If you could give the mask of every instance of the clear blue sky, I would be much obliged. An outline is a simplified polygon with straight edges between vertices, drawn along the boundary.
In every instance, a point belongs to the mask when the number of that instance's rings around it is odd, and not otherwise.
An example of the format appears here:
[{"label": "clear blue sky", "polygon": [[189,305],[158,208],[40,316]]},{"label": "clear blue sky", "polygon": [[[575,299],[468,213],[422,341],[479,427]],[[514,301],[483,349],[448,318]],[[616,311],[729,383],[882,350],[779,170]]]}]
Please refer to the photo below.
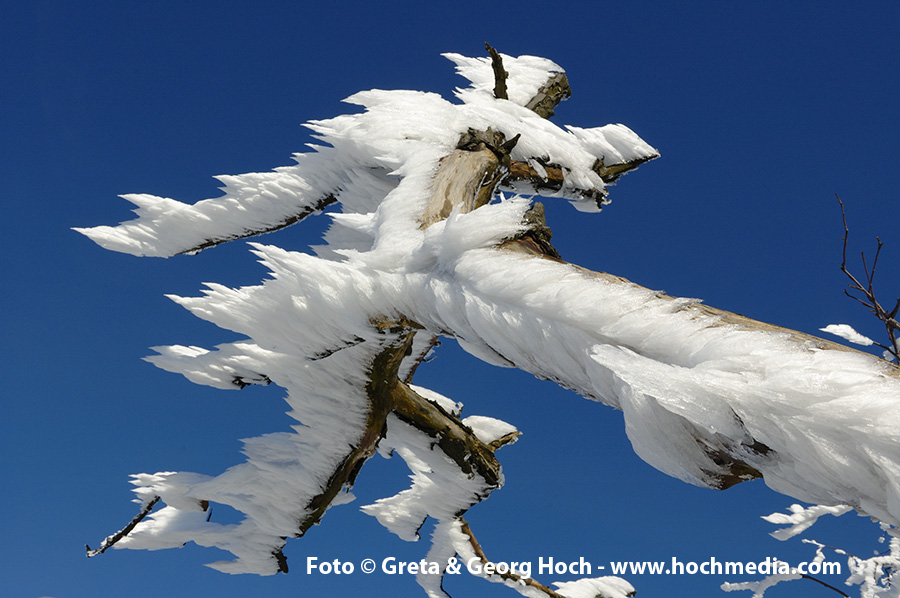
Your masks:
[{"label": "clear blue sky", "polygon": [[[128,474],[178,469],[215,474],[242,460],[238,439],[286,429],[290,422],[277,387],[228,393],[194,385],[139,360],[156,344],[212,345],[236,338],[192,316],[162,295],[195,295],[205,280],[236,286],[256,283],[265,273],[243,243],[167,260],[123,256],[102,250],[69,227],[116,223],[131,216],[121,193],[146,192],[191,202],[218,194],[212,175],[266,170],[284,164],[310,140],[300,123],[354,109],[338,101],[361,88],[409,88],[445,94],[463,83],[440,52],[481,55],[486,40],[505,53],[547,56],[567,69],[574,96],[557,110],[556,122],[584,126],[623,122],[660,150],[662,157],[620,180],[604,213],[590,216],[546,200],[555,243],[568,261],[621,275],[645,285],[806,332],[840,321],[880,340],[878,323],[841,293],[839,193],[847,204],[854,252],[873,249],[876,233],[887,242],[879,269],[886,302],[900,295],[900,238],[897,227],[898,101],[900,94],[900,4],[893,2],[604,2],[520,3],[96,2],[89,5],[37,0],[5,4],[0,29],[0,192],[3,207],[2,384],[0,519],[0,589],[8,597],[191,596],[422,595],[411,576],[306,576],[304,559],[422,558],[428,545],[398,541],[355,507],[404,488],[407,471],[400,460],[373,459],[358,478],[358,503],[330,510],[322,525],[285,549],[293,572],[269,578],[227,576],[200,566],[221,556],[197,547],[157,552],[112,551],[88,562],[82,549],[122,526],[133,514]],[[468,516],[488,555],[496,560],[576,559],[607,560],[720,560],[806,559],[811,549],[767,537],[773,527],[758,518],[795,502],[753,481],[723,492],[694,488],[660,474],[633,456],[618,413],[525,375],[480,364],[446,341],[436,361],[421,369],[416,381],[467,404],[466,413],[499,416],[525,432],[519,443],[500,452],[508,483]],[[632,577],[639,596],[719,596],[719,576]],[[869,555],[875,529],[849,514],[838,525],[820,523],[810,536]],[[317,241],[323,222],[310,222],[267,237],[264,241],[297,250]],[[444,586],[455,595],[514,596],[510,589],[452,578]],[[770,591],[774,597],[836,595],[810,582],[795,582]]]}]

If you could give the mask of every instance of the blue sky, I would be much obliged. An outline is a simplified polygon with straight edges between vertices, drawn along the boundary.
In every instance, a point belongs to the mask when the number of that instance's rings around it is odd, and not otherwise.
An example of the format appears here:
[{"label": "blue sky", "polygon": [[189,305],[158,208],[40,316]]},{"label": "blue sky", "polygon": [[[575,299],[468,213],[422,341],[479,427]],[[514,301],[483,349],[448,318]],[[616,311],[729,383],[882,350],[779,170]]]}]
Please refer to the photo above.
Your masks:
[{"label": "blue sky", "polygon": [[[256,283],[265,273],[241,242],[191,257],[142,259],[106,252],[69,228],[114,223],[130,217],[129,204],[116,195],[143,191],[191,202],[218,194],[212,175],[243,173],[283,165],[310,140],[302,122],[354,110],[339,100],[362,88],[410,88],[449,94],[462,82],[440,52],[481,55],[486,40],[505,53],[547,56],[567,69],[574,96],[558,108],[555,122],[588,127],[621,121],[662,152],[661,158],[624,177],[612,191],[613,203],[599,215],[580,214],[565,203],[545,202],[557,249],[569,261],[807,333],[839,321],[881,340],[880,324],[842,294],[839,193],[848,207],[853,260],[880,235],[886,243],[879,272],[885,302],[900,294],[900,238],[897,234],[899,4],[891,2],[680,3],[562,2],[550,9],[546,3],[308,3],[94,2],[89,9],[73,3],[37,1],[6,4],[0,30],[0,191],[3,208],[3,415],[0,419],[4,480],[0,490],[0,588],[13,597],[186,596],[422,595],[412,578],[383,575],[307,576],[301,567],[307,555],[324,559],[422,558],[428,545],[402,543],[355,507],[405,487],[406,469],[399,460],[372,459],[357,480],[358,503],[330,510],[322,525],[287,546],[291,574],[268,578],[227,576],[200,566],[221,556],[196,547],[158,552],[112,551],[88,562],[82,553],[133,516],[128,474],[178,469],[214,474],[241,460],[238,439],[286,429],[290,422],[277,387],[229,393],[197,386],[139,360],[156,344],[209,345],[234,340],[234,335],[198,320],[162,295],[195,295],[205,280],[236,286]],[[466,404],[466,413],[497,416],[518,426],[525,436],[499,453],[508,483],[467,517],[490,558],[537,561],[540,556],[571,560],[762,560],[768,556],[804,561],[810,548],[769,538],[772,527],[758,518],[795,502],[753,481],[720,493],[687,486],[652,469],[632,454],[619,414],[524,374],[483,365],[446,341],[435,361],[421,368],[416,381]],[[723,576],[629,576],[640,597],[671,595],[716,596]],[[867,521],[848,515],[816,526],[810,536],[869,555],[877,533]],[[318,241],[324,218],[265,237],[267,242],[298,250]],[[513,596],[511,590],[454,577],[444,585],[454,595]],[[836,595],[809,581],[774,588],[767,597]]]}]

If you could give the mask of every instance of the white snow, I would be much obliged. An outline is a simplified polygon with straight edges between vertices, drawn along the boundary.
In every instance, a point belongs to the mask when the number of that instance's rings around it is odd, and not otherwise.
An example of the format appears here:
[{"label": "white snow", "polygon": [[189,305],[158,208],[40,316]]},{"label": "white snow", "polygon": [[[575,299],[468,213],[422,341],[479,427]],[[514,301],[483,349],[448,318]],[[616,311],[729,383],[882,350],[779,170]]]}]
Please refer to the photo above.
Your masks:
[{"label": "white snow", "polygon": [[[514,57],[501,53],[504,70],[508,73],[507,88],[509,101],[524,107],[547,81],[550,76],[556,73],[563,73],[564,69],[555,63],[545,58],[525,55]],[[488,99],[492,99],[495,80],[490,57],[469,58],[455,53],[442,54],[457,65],[456,72],[469,80],[472,84],[469,90],[476,92]],[[466,90],[458,90],[458,94],[464,94]]]},{"label": "white snow", "polygon": [[362,507],[363,511],[375,517],[383,526],[406,541],[415,541],[420,536],[418,532],[427,517],[443,522],[454,520],[460,512],[464,511],[487,496],[492,489],[479,475],[467,475],[436,446],[435,438],[427,435],[392,415],[388,419],[388,433],[379,445],[382,451],[390,451],[400,456],[412,471],[412,487],[393,496]]},{"label": "white snow", "polygon": [[553,582],[559,593],[569,598],[593,598],[600,596],[611,598],[627,598],[635,593],[634,587],[624,579],[610,576],[595,578],[587,578],[569,582]]},{"label": "white snow", "polygon": [[483,416],[474,415],[463,418],[462,423],[471,428],[476,436],[485,444],[489,444],[517,431],[515,427],[508,423],[494,418]]},{"label": "white snow", "polygon": [[[496,100],[485,90],[488,62],[451,56],[474,87],[456,92],[463,104],[453,104],[432,93],[372,90],[349,98],[366,111],[310,123],[325,146],[270,174],[224,177],[226,195],[190,206],[151,196],[127,196],[138,205],[138,219],[116,226],[80,230],[105,247],[138,255],[171,255],[212,241],[262,231],[308,211],[326,194],[334,193],[341,207],[316,256],[253,243],[271,277],[259,285],[233,289],[210,283],[201,298],[172,298],[196,315],[247,338],[209,350],[191,346],[160,347],[151,362],[217,389],[270,381],[286,389],[295,431],[245,441],[246,461],[215,477],[173,472],[137,478],[141,498],[159,494],[167,506],[144,522],[119,546],[154,549],[193,541],[230,550],[238,560],[213,566],[229,572],[275,573],[282,537],[295,535],[309,503],[363,431],[368,408],[365,386],[373,358],[397,339],[374,330],[372,318],[402,316],[423,326],[404,371],[426,350],[433,335],[454,336],[467,351],[493,364],[517,367],[623,411],[627,432],[637,454],[662,471],[694,484],[715,486],[725,471],[712,455],[725,452],[759,471],[772,489],[814,504],[847,505],[891,525],[900,525],[900,379],[890,365],[866,354],[821,349],[816,342],[799,343],[780,333],[749,330],[695,310],[696,300],[673,298],[619,279],[542,258],[498,250],[495,245],[520,233],[530,200],[515,195],[421,229],[419,223],[434,173],[467,128],[522,135],[512,159],[561,165],[567,177],[560,193],[584,210],[597,206],[582,193],[606,188],[592,166],[656,154],[654,150],[623,125],[565,131],[521,106],[521,97],[556,66],[542,59],[509,59],[511,100]],[[390,445],[413,469],[413,487],[365,508],[390,530],[410,540],[426,515],[445,522],[486,494],[478,479],[466,476],[407,425],[391,418],[383,449]],[[247,517],[235,527],[207,523],[197,509],[200,499],[229,504]],[[467,420],[480,436],[494,438],[509,427],[483,419]],[[575,595],[593,585],[572,585]]]},{"label": "white snow", "polygon": [[[366,112],[310,122],[309,126],[328,147],[312,145],[313,153],[294,155],[297,165],[280,167],[271,172],[215,177],[224,184],[222,196],[191,205],[143,193],[122,196],[136,205],[137,219],[112,227],[75,228],[108,249],[143,256],[169,256],[202,248],[205,244],[221,242],[275,229],[296,218],[320,211],[320,203],[331,194],[339,200],[344,214],[335,218],[335,227],[327,236],[321,255],[333,258],[335,248],[369,249],[372,241],[377,207],[397,185],[399,177],[419,178],[416,186],[420,190],[439,159],[456,145],[462,133],[469,129],[483,130],[490,127],[510,138],[523,134],[512,154],[513,160],[554,162],[566,170],[566,186],[554,195],[572,200],[581,210],[597,210],[595,201],[583,199],[583,191],[606,189],[606,185],[591,168],[598,159],[609,165],[628,159],[656,156],[658,152],[621,124],[584,130],[573,126],[569,132],[542,118],[515,101],[497,100],[483,89],[484,77],[493,77],[489,62],[450,55],[451,59],[466,62],[460,73],[472,78],[475,87],[457,93],[463,104],[452,104],[436,94],[413,91],[370,90],[353,95],[344,101],[365,107]],[[539,87],[547,73],[562,70],[550,61],[532,57],[503,57],[510,73],[510,98],[524,97]],[[516,189],[527,189],[523,182]]]},{"label": "white snow", "polygon": [[778,540],[786,540],[801,533],[813,525],[823,515],[839,516],[851,510],[850,506],[844,505],[829,506],[817,505],[806,508],[796,503],[790,507],[791,514],[775,513],[762,518],[768,522],[781,525],[790,525],[790,527],[777,530],[770,534]]},{"label": "white snow", "polygon": [[849,325],[845,324],[832,324],[820,329],[820,330],[840,337],[852,343],[867,346],[874,344],[873,340],[859,333]]}]

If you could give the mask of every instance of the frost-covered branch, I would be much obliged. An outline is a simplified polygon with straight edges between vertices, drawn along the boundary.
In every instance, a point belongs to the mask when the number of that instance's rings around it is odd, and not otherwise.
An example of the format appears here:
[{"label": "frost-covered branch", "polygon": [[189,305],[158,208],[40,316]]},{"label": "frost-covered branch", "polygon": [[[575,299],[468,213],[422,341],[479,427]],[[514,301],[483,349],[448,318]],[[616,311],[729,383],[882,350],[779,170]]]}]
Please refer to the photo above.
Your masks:
[{"label": "frost-covered branch", "polygon": [[407,321],[376,321],[376,326],[382,333],[395,335],[396,340],[387,345],[374,359],[368,371],[369,377],[365,387],[369,405],[364,431],[356,445],[340,462],[328,480],[323,490],[309,501],[306,507],[307,514],[298,526],[297,537],[304,535],[309,528],[319,523],[326,510],[330,507],[341,490],[354,484],[356,477],[367,459],[375,454],[378,443],[384,435],[386,420],[398,401],[406,397],[406,387],[399,381],[398,374],[403,360],[411,349],[415,331]]},{"label": "frost-covered branch", "polygon": [[[844,583],[848,586],[859,586],[859,598],[896,598],[898,589],[894,582],[900,569],[900,538],[895,527],[880,522],[881,535],[879,542],[889,541],[889,549],[869,558],[861,558],[842,549],[810,539],[802,539],[803,543],[816,546],[815,556],[803,565],[794,567],[785,562],[775,561],[772,565],[772,574],[766,575],[762,580],[722,584],[721,588],[727,592],[746,590],[752,591],[754,598],[763,598],[769,588],[782,583],[803,579],[812,581],[846,598],[850,598],[849,594],[816,576],[820,573],[842,574],[839,563],[825,563],[825,548],[846,557],[849,574]],[[830,506],[816,505],[808,507],[795,504],[790,507],[790,514],[775,513],[762,518],[774,524],[786,524],[790,526],[771,533],[774,538],[784,541],[801,533],[810,527],[822,516],[826,514],[837,516],[843,515],[853,509],[845,505]]]},{"label": "frost-covered branch", "polygon": [[101,554],[125,537],[149,514],[160,500],[160,496],[155,496],[145,504],[134,518],[123,528],[117,532],[105,538],[97,549],[92,549],[86,544],[86,556],[89,558]]},{"label": "frost-covered branch", "polygon": [[885,351],[885,356],[889,355],[895,362],[900,363],[900,323],[897,318],[900,307],[900,297],[892,309],[888,311],[876,298],[874,287],[874,280],[879,257],[883,246],[881,239],[877,238],[877,247],[874,259],[870,270],[866,260],[865,252],[861,253],[865,283],[863,283],[850,272],[847,267],[847,251],[849,235],[849,230],[844,205],[840,197],[835,195],[840,205],[844,230],[842,237],[843,242],[841,270],[850,280],[849,289],[844,291],[847,296],[863,305],[880,321],[885,325],[890,344],[874,343]]},{"label": "frost-covered branch", "polygon": [[[150,362],[197,382],[224,389],[269,382],[286,389],[294,430],[244,440],[245,461],[216,476],[169,472],[135,475],[136,492],[144,504],[157,495],[166,506],[136,523],[115,546],[154,549],[193,543],[230,550],[236,559],[210,565],[225,572],[271,574],[288,570],[281,550],[288,537],[300,536],[332,507],[346,502],[365,462],[375,453],[400,456],[411,469],[412,486],[363,508],[395,535],[415,541],[426,519],[438,521],[430,554],[446,564],[455,551],[475,551],[457,526],[459,516],[503,484],[494,450],[516,438],[515,426],[483,416],[461,417],[457,403],[410,383],[441,335],[487,363],[520,369],[621,411],[632,448],[653,467],[692,484],[720,489],[760,476],[777,491],[815,504],[843,504],[892,525],[900,524],[900,465],[896,457],[896,431],[900,425],[900,368],[841,345],[636,285],[621,277],[568,264],[555,252],[541,206],[528,197],[503,193],[536,192],[569,200],[580,211],[594,212],[607,203],[608,185],[659,153],[624,125],[560,128],[545,118],[569,92],[561,67],[537,56],[469,58],[447,54],[471,85],[456,91],[457,104],[428,92],[371,90],[347,99],[365,110],[308,124],[323,145],[276,172],[227,178],[225,196],[191,205],[141,195],[137,220],[83,231],[106,248],[142,255],[170,256],[207,242],[277,225],[332,196],[340,208],[315,255],[251,243],[270,275],[261,284],[234,289],[210,283],[200,297],[171,297],[194,314],[244,338],[210,349],[191,346],[158,347]],[[598,579],[558,584],[558,595],[625,595],[632,590],[625,582]],[[229,505],[245,515],[238,525],[208,522],[202,501]],[[498,65],[505,75],[505,99],[496,94]],[[434,596],[442,595],[432,578],[425,583]]]},{"label": "frost-covered branch", "polygon": [[[558,589],[553,590],[530,577],[530,567],[521,573],[506,563],[495,563],[488,558],[476,538],[468,522],[461,517],[455,524],[459,527],[455,546],[458,553],[468,564],[477,559],[481,565],[475,569],[479,576],[491,581],[501,583],[515,590],[522,595],[532,597],[543,595],[553,598],[628,598],[636,594],[634,588],[622,578],[611,576],[592,578],[584,578],[567,582],[552,582]],[[469,566],[470,572],[474,568]]]}]

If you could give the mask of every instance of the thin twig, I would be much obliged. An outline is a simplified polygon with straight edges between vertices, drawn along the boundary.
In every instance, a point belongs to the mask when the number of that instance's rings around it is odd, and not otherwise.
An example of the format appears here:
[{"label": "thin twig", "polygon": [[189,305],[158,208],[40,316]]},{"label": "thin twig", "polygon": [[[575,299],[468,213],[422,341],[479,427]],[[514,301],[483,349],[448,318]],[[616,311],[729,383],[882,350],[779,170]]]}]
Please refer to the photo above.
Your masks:
[{"label": "thin twig", "polygon": [[98,549],[92,549],[87,545],[85,545],[86,551],[86,556],[89,558],[101,554],[125,537],[149,514],[160,499],[160,496],[155,496],[152,500],[147,503],[141,510],[131,521],[131,522],[118,532],[108,537],[103,541]]},{"label": "thin twig", "polygon": [[[503,579],[523,584],[527,586],[532,587],[552,598],[565,598],[564,596],[530,578],[517,575],[511,571],[506,573],[496,573],[497,576]],[[482,564],[486,565],[491,562],[486,556],[480,545],[474,535],[466,519],[460,518],[461,526],[461,531],[467,535],[471,546],[477,557],[481,560]]]},{"label": "thin twig", "polygon": [[821,580],[811,576],[807,574],[800,574],[802,578],[810,580],[820,584],[836,592],[842,596],[846,598],[850,598],[850,596],[841,590]]},{"label": "thin twig", "polygon": [[[529,577],[523,577],[511,571],[504,573],[498,573],[493,574],[504,580],[510,581],[530,587],[543,593],[551,598],[567,598],[557,592]],[[487,565],[491,563],[484,552],[474,535],[467,521],[460,516],[461,527],[461,531],[468,536],[470,544],[475,554],[481,561],[483,565]],[[603,594],[598,594],[596,598],[608,598]]]},{"label": "thin twig", "polygon": [[876,236],[877,244],[876,254],[870,270],[866,259],[865,252],[860,253],[866,280],[865,285],[850,272],[847,267],[847,252],[849,233],[844,205],[840,197],[836,194],[841,210],[844,233],[842,237],[843,242],[841,270],[850,280],[849,289],[844,290],[844,294],[863,305],[885,325],[890,344],[889,346],[875,341],[874,344],[887,352],[896,362],[900,364],[900,340],[897,335],[900,331],[900,325],[896,318],[900,308],[900,298],[898,298],[895,308],[888,313],[876,299],[874,287],[875,274],[883,244],[880,238]]}]

